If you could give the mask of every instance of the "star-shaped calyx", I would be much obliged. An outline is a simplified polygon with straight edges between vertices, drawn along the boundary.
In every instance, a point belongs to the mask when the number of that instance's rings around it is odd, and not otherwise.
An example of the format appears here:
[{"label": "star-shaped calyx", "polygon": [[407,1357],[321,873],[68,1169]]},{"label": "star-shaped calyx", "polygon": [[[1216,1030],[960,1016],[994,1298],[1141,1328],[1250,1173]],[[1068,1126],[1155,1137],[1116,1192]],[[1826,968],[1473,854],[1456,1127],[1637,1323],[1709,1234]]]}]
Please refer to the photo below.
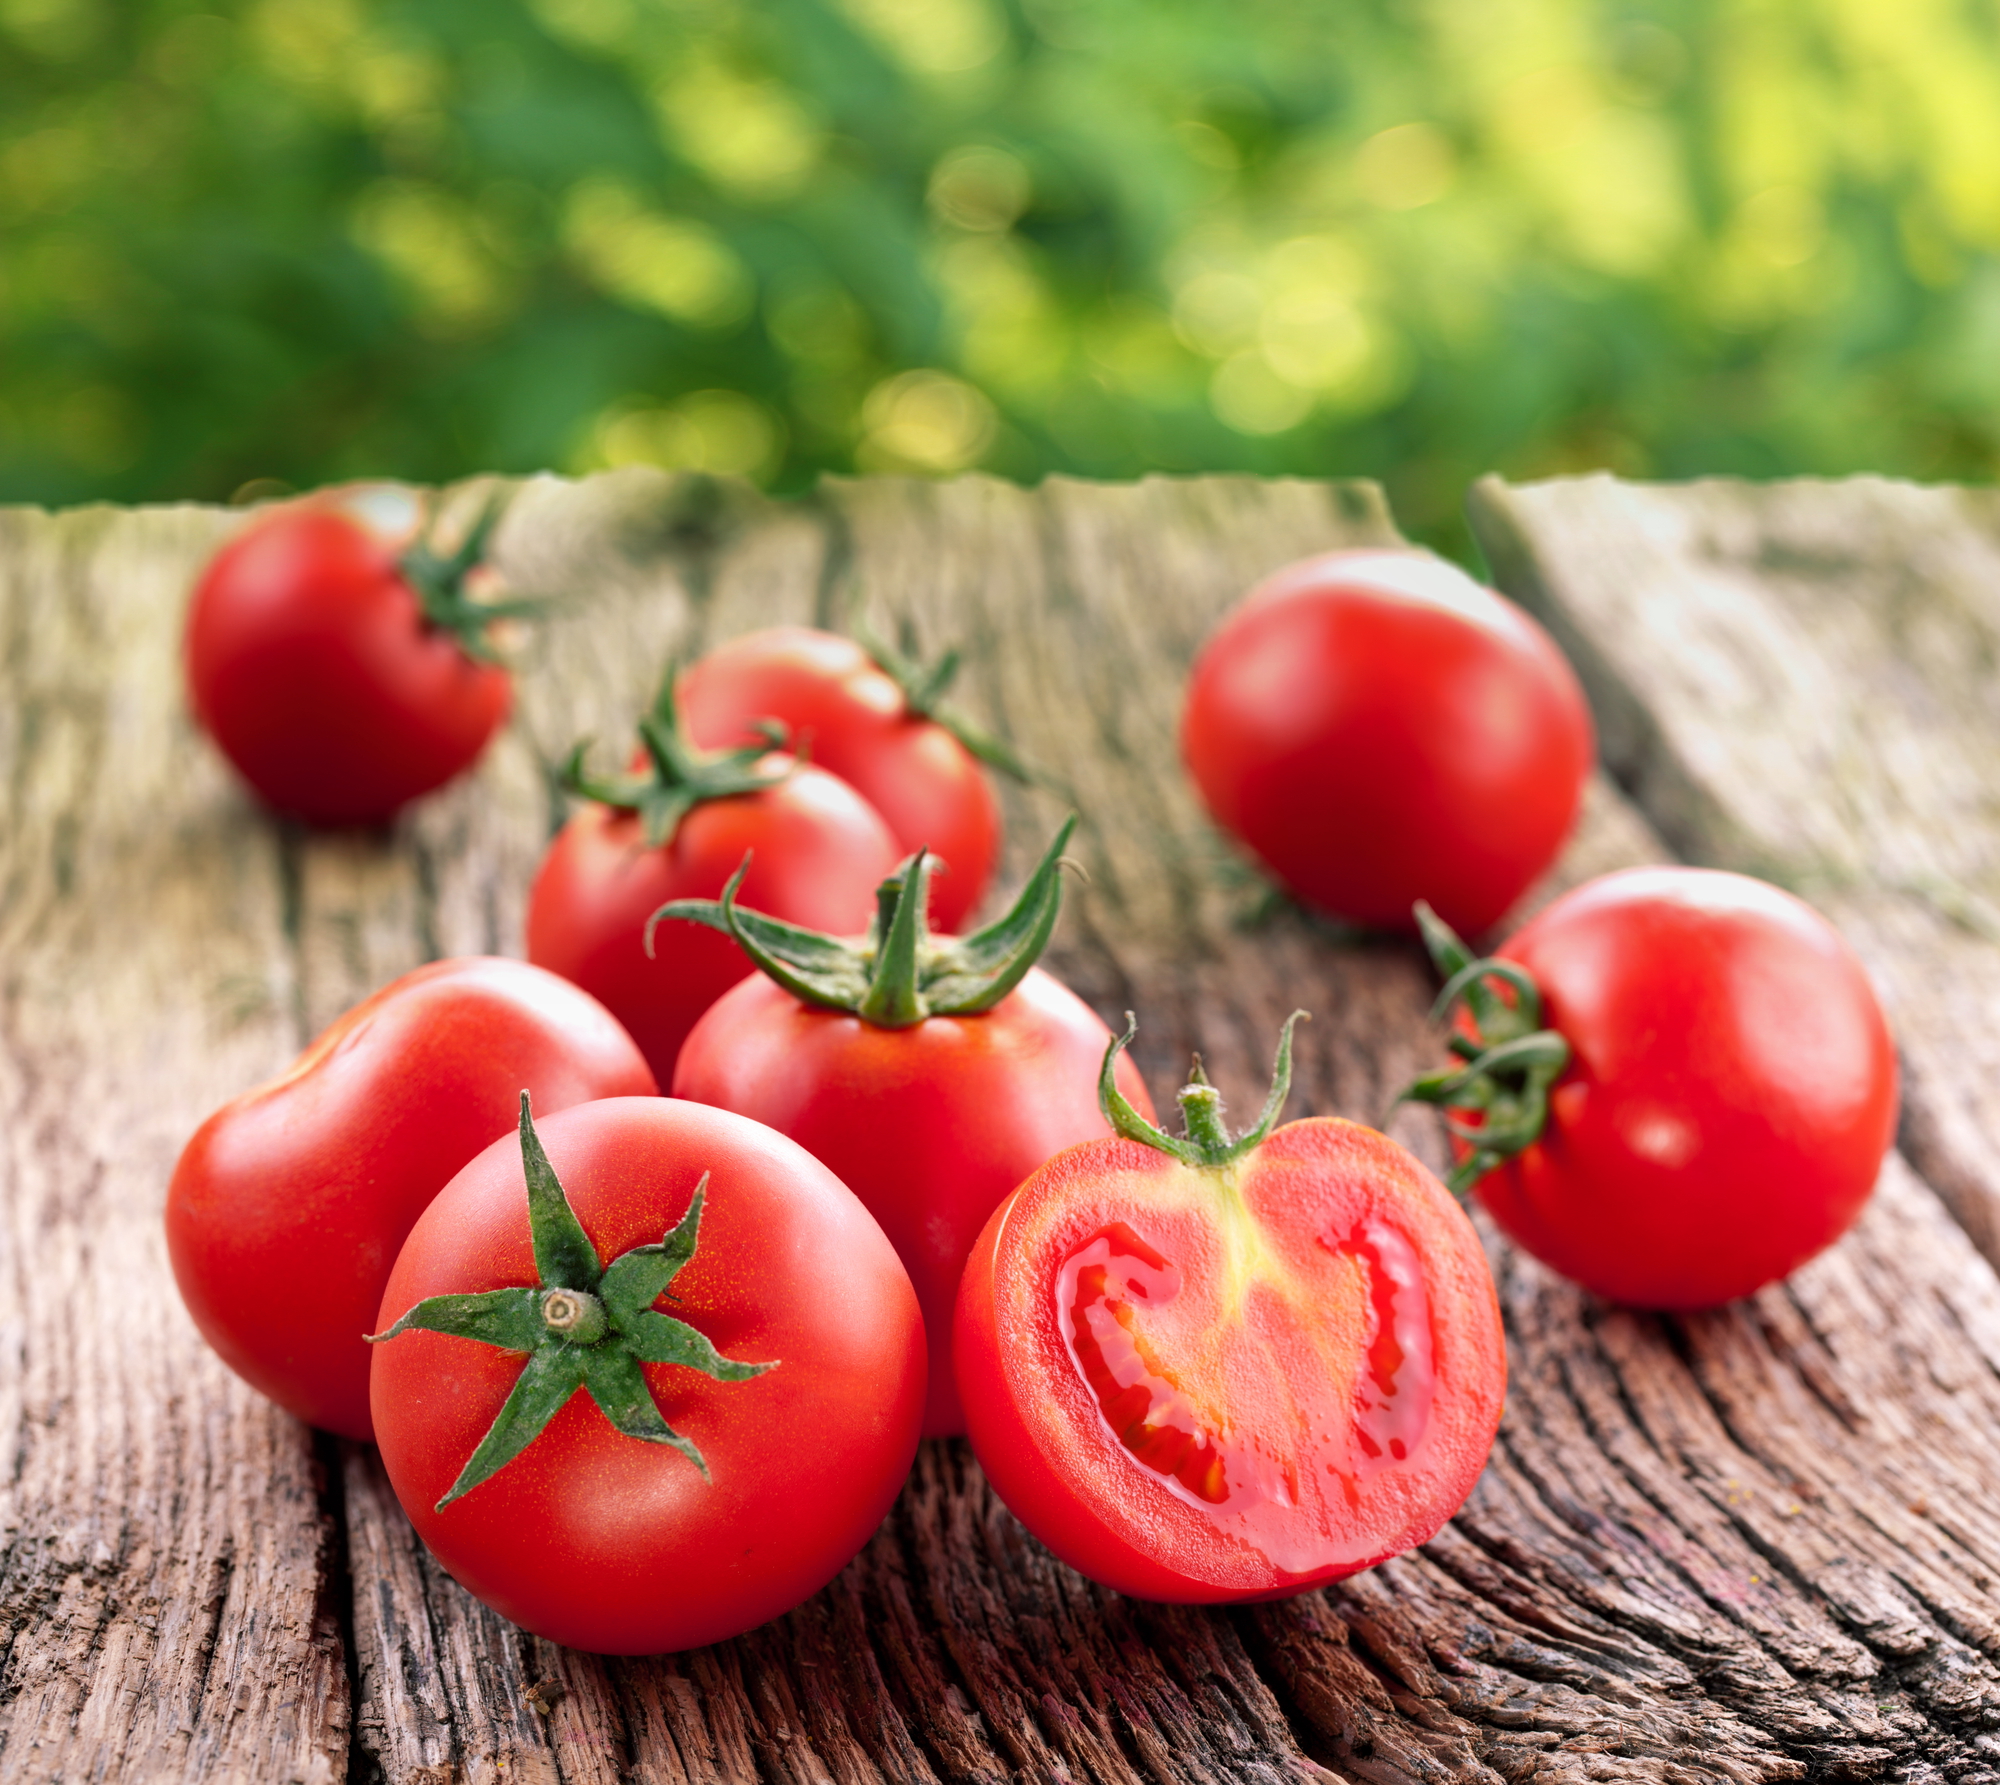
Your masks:
[{"label": "star-shaped calyx", "polygon": [[779,721],[761,719],[751,728],[762,733],[764,742],[729,750],[705,751],[694,745],[685,732],[677,699],[677,669],[670,665],[650,710],[637,723],[645,760],[637,772],[615,777],[592,777],[585,768],[589,739],[575,745],[562,771],[563,784],[572,792],[640,815],[646,845],[656,848],[671,839],[689,810],[706,801],[761,791],[785,780],[797,765],[791,760],[769,761],[773,751],[787,749],[789,733]]},{"label": "star-shaped calyx", "polygon": [[1062,852],[1078,821],[1073,813],[1062,824],[1012,908],[993,924],[967,937],[931,935],[926,914],[932,858],[921,849],[878,886],[876,913],[868,931],[857,939],[830,936],[744,908],[735,899],[751,861],[747,855],[718,900],[677,900],[662,906],[648,922],[644,945],[651,956],[655,926],[666,919],[699,922],[732,937],[762,972],[806,1003],[858,1016],[877,1028],[910,1028],[932,1016],[979,1014],[995,1007],[1024,978],[1049,941],[1060,909]]},{"label": "star-shaped calyx", "polygon": [[708,1177],[704,1172],[685,1215],[659,1243],[636,1246],[605,1266],[577,1217],[533,1127],[528,1091],[522,1091],[519,1130],[538,1285],[485,1292],[434,1296],[421,1301],[370,1343],[386,1342],[411,1329],[453,1335],[528,1355],[521,1374],[497,1416],[437,1509],[478,1487],[526,1449],[577,1391],[585,1388],[614,1428],[631,1438],[673,1447],[708,1476],[707,1465],[695,1443],[671,1428],[663,1417],[639,1366],[643,1363],[675,1363],[726,1383],[747,1380],[777,1367],[776,1362],[745,1363],[722,1357],[700,1331],[652,1306],[696,1252]]},{"label": "star-shaped calyx", "polygon": [[490,498],[456,550],[446,555],[436,548],[429,525],[398,557],[398,571],[417,597],[425,621],[434,628],[451,633],[465,653],[479,663],[499,664],[502,660],[487,637],[487,628],[496,620],[534,615],[543,611],[547,603],[531,598],[479,600],[466,593],[470,575],[487,565],[487,549],[510,500],[497,490]]}]

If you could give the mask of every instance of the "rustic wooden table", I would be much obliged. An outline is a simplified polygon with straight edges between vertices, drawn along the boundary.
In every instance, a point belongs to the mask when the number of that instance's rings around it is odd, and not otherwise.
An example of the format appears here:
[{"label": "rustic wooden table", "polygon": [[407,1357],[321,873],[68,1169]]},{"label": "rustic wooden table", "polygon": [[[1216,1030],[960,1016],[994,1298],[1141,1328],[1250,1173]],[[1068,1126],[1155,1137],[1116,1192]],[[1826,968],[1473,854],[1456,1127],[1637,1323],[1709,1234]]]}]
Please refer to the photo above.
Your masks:
[{"label": "rustic wooden table", "polygon": [[[1280,914],[1261,918],[1174,766],[1181,673],[1212,618],[1258,575],[1305,552],[1396,537],[1369,487],[1211,479],[1135,486],[843,483],[789,506],[702,481],[624,473],[524,489],[500,541],[513,581],[570,598],[538,638],[514,725],[477,774],[381,836],[311,836],[261,817],[192,728],[180,696],[177,635],[191,572],[241,516],[198,508],[0,515],[0,1778],[30,1780],[1095,1781],[2000,1780],[2000,760],[2000,499],[1878,483],[1642,488],[1601,479],[1474,492],[1473,522],[1503,584],[1552,624],[1591,687],[1609,770],[1553,883],[1667,853],[1762,871],[1815,897],[1855,939],[1891,1000],[1907,1066],[1905,1138],[1856,1232],[1783,1286],[1696,1319],[1651,1318],[1599,1303],[1490,1239],[1510,1336],[1511,1396],[1499,1443],[1472,1500],[1431,1545],[1327,1592],[1226,1613],[1128,1603],[1053,1565],[988,1493],[962,1444],[930,1444],[883,1530],[828,1590],[781,1622],[703,1653],[620,1662],[559,1650],[488,1615],[426,1559],[367,1448],[318,1439],[236,1382],[198,1342],[168,1279],[158,1213],[177,1147],[207,1108],[275,1069],[342,1007],[426,957],[519,948],[523,889],[559,809],[547,770],[576,735],[623,736],[665,657],[768,620],[838,620],[852,600],[968,650],[965,704],[1075,786],[1089,883],[1073,895],[1052,964],[1107,1014],[1138,1009],[1141,1065],[1162,1094],[1196,1045],[1240,1108],[1253,1106],[1281,1012],[1310,1005],[1292,1109],[1374,1119],[1435,1046],[1422,1021],[1431,983],[1415,951]],[[1007,794],[1014,878],[1061,810],[1047,793]],[[1437,1163],[1431,1117],[1406,1110],[1392,1130]]]}]

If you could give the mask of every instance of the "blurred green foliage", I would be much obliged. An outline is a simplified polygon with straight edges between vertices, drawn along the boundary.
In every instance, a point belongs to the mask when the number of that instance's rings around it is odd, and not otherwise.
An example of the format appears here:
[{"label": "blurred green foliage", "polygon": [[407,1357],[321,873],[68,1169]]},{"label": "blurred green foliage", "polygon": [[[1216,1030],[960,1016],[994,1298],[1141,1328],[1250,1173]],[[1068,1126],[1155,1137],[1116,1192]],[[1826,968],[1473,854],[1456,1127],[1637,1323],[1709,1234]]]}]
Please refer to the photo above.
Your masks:
[{"label": "blurred green foliage", "polygon": [[260,0],[219,13],[165,0],[0,0],[0,497],[48,502],[254,493],[373,473],[436,480],[479,469],[577,471],[634,460],[706,466],[797,489],[824,468],[1109,475],[1216,469],[1382,476],[1407,525],[1447,540],[1469,479],[1605,466],[1637,475],[1878,469],[1930,477],[1990,478],[2000,435],[2000,4],[1969,0],[1412,0],[1368,6],[1253,0]]}]

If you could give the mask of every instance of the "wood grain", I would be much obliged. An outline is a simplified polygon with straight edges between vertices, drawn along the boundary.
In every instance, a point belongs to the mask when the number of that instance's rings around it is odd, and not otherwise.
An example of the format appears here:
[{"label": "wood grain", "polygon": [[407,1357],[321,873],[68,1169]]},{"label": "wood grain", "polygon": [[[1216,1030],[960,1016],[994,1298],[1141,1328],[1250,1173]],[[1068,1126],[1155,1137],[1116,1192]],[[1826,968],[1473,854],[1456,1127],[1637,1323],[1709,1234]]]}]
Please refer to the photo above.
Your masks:
[{"label": "wood grain", "polygon": [[[1105,1012],[1139,1011],[1141,1064],[1163,1094],[1196,1046],[1238,1109],[1255,1107],[1281,1014],[1310,1006],[1293,1109],[1376,1118],[1435,1043],[1422,1024],[1429,978],[1413,950],[1258,905],[1258,887],[1204,824],[1173,762],[1183,668],[1216,613],[1257,575],[1309,550],[1394,539],[1380,501],[1365,487],[1223,479],[1023,490],[986,480],[828,484],[809,502],[775,505],[740,487],[635,472],[524,486],[500,538],[513,581],[567,598],[531,643],[514,723],[476,774],[380,834],[313,836],[259,818],[188,725],[176,691],[180,592],[231,518],[197,511],[1,516],[0,1094],[6,1113],[0,1303],[0,1695],[0,1778],[465,1781],[1216,1781],[2000,1779],[2000,1283],[1920,1178],[1896,1160],[1857,1233],[1785,1285],[1699,1320],[1659,1320],[1600,1305],[1493,1241],[1514,1373],[1500,1446],[1469,1504],[1432,1545],[1326,1593],[1232,1612],[1149,1606],[1100,1591],[1050,1560],[992,1497],[962,1444],[930,1444],[884,1527],[835,1583],[782,1621],[709,1651],[617,1662],[552,1648],[483,1611],[421,1551],[368,1447],[315,1442],[207,1359],[172,1295],[157,1223],[175,1147],[211,1104],[280,1064],[311,1030],[384,979],[438,953],[518,949],[524,888],[556,816],[547,769],[579,734],[619,749],[666,656],[774,619],[911,621],[930,644],[967,647],[964,704],[1075,793],[1088,881],[1073,892],[1053,964]],[[1661,853],[1656,836],[1605,783],[1557,881]],[[1017,877],[1065,806],[1051,791],[1009,790],[1007,875]],[[1392,1129],[1435,1160],[1429,1117],[1405,1110]]]}]

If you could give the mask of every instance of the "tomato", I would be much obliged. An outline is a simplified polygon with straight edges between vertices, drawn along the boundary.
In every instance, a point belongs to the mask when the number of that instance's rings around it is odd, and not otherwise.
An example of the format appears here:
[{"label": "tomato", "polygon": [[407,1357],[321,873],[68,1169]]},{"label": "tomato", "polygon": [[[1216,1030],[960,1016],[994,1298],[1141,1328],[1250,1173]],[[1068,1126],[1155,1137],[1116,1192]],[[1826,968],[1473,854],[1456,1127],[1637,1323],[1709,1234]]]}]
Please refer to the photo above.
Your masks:
[{"label": "tomato", "polygon": [[588,1099],[656,1093],[655,1080],[629,1037],[600,1003],[554,975],[518,961],[490,957],[446,960],[417,969],[377,992],[330,1025],[284,1074],[225,1105],[200,1126],[180,1157],[168,1190],[165,1218],[170,1258],[183,1299],[204,1337],[240,1377],[308,1423],[361,1440],[371,1436],[366,1343],[399,1247],[424,1208],[461,1166],[513,1126],[523,1085],[551,1111]]},{"label": "tomato", "polygon": [[1347,1121],[1309,1118],[1272,1130],[1289,1085],[1289,1023],[1270,1102],[1249,1135],[1230,1141],[1214,1090],[1199,1076],[1181,1095],[1189,1135],[1171,1140],[1110,1096],[1112,1058],[1105,1059],[1106,1102],[1122,1138],[1088,1141],[1052,1157],[993,1212],[968,1261],[955,1314],[955,1364],[975,1455],[1003,1501],[1053,1554],[1106,1587],[1151,1600],[1214,1602],[1282,1597],[1351,1574],[1429,1539],[1462,1502],[1478,1477],[1498,1427],[1505,1389],[1505,1347],[1497,1298],[1477,1237],[1462,1211],[1419,1161],[1381,1134]]},{"label": "tomato", "polygon": [[803,627],[777,627],[725,642],[691,666],[681,682],[681,698],[689,732],[697,744],[717,748],[750,742],[756,720],[773,717],[787,725],[814,762],[847,781],[880,811],[906,854],[925,847],[946,871],[932,883],[930,919],[938,930],[956,931],[980,903],[997,864],[1000,839],[999,807],[973,752],[942,722],[912,704],[912,689],[852,639]]},{"label": "tomato", "polygon": [[[950,1367],[951,1312],[965,1258],[993,1206],[1053,1151],[1109,1130],[1095,1093],[1096,1068],[1110,1034],[1089,1006],[1031,963],[1045,940],[1060,893],[1056,869],[1066,825],[1014,909],[994,930],[1017,937],[1018,946],[995,966],[993,931],[911,947],[912,958],[937,950],[899,1008],[897,996],[869,999],[890,976],[888,947],[850,965],[852,993],[788,968],[786,956],[764,953],[752,915],[727,908],[763,969],[718,1000],[689,1036],[673,1078],[674,1095],[734,1110],[791,1136],[840,1175],[882,1225],[913,1280],[931,1338],[931,1388],[923,1429],[928,1436],[966,1429]],[[895,890],[894,911],[915,938],[926,859]],[[1147,1096],[1135,1070],[1123,1062],[1121,1083],[1135,1103]],[[970,971],[968,957],[984,962],[989,972]]]},{"label": "tomato", "polygon": [[760,746],[715,757],[693,753],[677,730],[670,684],[641,728],[647,740],[643,772],[616,783],[595,784],[573,767],[572,784],[595,797],[559,833],[544,857],[530,891],[526,921],[527,957],[589,990],[625,1023],[663,1084],[690,1029],[711,1003],[750,971],[750,962],[730,938],[681,923],[662,923],[648,942],[648,918],[669,900],[714,897],[749,854],[743,897],[756,909],[797,924],[853,935],[865,929],[874,909],[876,884],[893,871],[902,852],[880,816],[849,784],[823,770]]},{"label": "tomato", "polygon": [[480,1153],[440,1194],[407,1238],[383,1298],[372,1380],[375,1425],[389,1479],[425,1543],[457,1580],[506,1617],[553,1642],[607,1653],[646,1653],[714,1642],[782,1614],[828,1581],[868,1539],[895,1498],[913,1458],[926,1381],[923,1325],[907,1278],[879,1228],[837,1178],[792,1141],[726,1112],[666,1099],[617,1099],[577,1106],[532,1126]]},{"label": "tomato", "polygon": [[1181,745],[1187,767],[1216,822],[1249,847],[1292,894],[1358,924],[1408,930],[1412,902],[1424,898],[1455,928],[1476,933],[1492,925],[1552,862],[1572,824],[1594,756],[1594,731],[1580,685],[1556,646],[1527,614],[1442,561],[1410,551],[1338,552],[1293,565],[1264,582],[1225,617],[1195,662],[1183,715]]},{"label": "tomato", "polygon": [[421,542],[402,549],[351,513],[325,502],[302,502],[256,519],[212,558],[194,590],[184,645],[188,683],[196,717],[265,802],[315,825],[384,822],[404,803],[443,784],[471,764],[510,710],[510,678],[491,658],[483,637],[490,622],[527,604],[470,602],[462,591],[498,515],[491,509],[455,555],[442,559]]},{"label": "tomato", "polygon": [[[1739,874],[1671,866],[1628,869],[1589,882],[1552,903],[1483,964],[1434,926],[1433,952],[1472,992],[1473,1009],[1453,1046],[1467,1064],[1420,1082],[1411,1094],[1467,1113],[1453,1119],[1465,1180],[1511,1238],[1555,1269],[1611,1299],[1667,1310],[1718,1306],[1785,1275],[1844,1233],[1868,1198],[1897,1125],[1898,1081],[1894,1042],[1863,967],[1832,926],[1792,894]],[[1555,1043],[1539,1064],[1488,1069],[1481,1037],[1528,1061],[1538,1044]]]}]

